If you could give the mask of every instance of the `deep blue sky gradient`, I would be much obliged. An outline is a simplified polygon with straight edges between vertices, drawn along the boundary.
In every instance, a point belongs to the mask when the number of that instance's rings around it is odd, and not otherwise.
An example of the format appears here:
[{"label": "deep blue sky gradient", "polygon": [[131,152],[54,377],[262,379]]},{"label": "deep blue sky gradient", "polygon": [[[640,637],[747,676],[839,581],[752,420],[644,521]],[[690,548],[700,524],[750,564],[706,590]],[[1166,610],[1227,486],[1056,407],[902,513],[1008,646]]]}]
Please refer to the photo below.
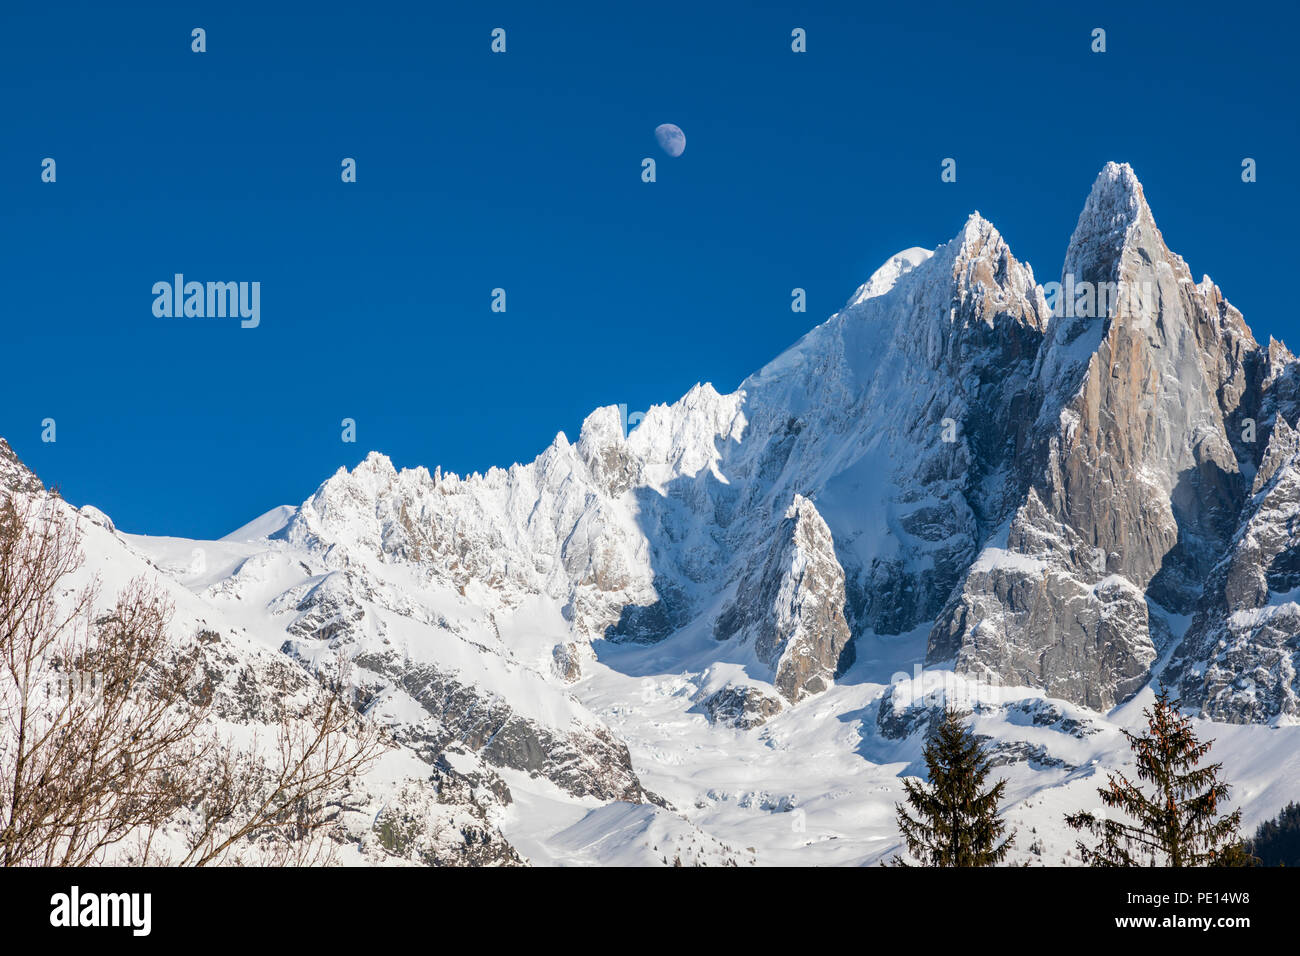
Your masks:
[{"label": "deep blue sky gradient", "polygon": [[[1300,343],[1295,303],[1300,186],[1294,5],[962,3],[494,4],[6,3],[0,13],[0,322],[0,432],[41,477],[76,504],[95,503],[127,531],[218,537],[276,504],[301,502],[333,471],[378,448],[401,466],[421,464],[464,472],[531,459],[562,429],[572,438],[594,406],[673,401],[698,380],[728,390],[834,311],[883,260],[903,247],[947,241],[978,208],[1044,282],[1056,278],[1073,224],[1097,170],[1110,158],[1134,164],[1169,245],[1217,281],[1263,341],[1271,334]],[[262,327],[243,331],[235,320],[155,319],[150,286],[181,271],[192,280],[260,280]],[[680,124],[689,144],[680,160],[659,153],[652,131],[662,121]],[[340,183],[341,157],[358,159],[359,183]],[[940,159],[958,159],[958,183],[940,183]],[[488,52],[494,26],[508,29],[508,53]],[[192,27],[207,28],[208,53],[190,53]],[[340,442],[341,418],[358,420],[358,444]],[[658,183],[640,182],[642,157],[658,159]],[[808,289],[808,313],[790,312],[792,287]],[[809,53],[790,52],[790,30],[807,29]],[[58,183],[40,183],[40,160],[57,159]],[[1242,157],[1258,160],[1259,182],[1241,183]],[[489,311],[491,289],[507,289],[508,313]],[[1108,53],[1089,52],[1095,26],[1108,30]],[[58,443],[40,442],[44,417],[57,419]]]}]

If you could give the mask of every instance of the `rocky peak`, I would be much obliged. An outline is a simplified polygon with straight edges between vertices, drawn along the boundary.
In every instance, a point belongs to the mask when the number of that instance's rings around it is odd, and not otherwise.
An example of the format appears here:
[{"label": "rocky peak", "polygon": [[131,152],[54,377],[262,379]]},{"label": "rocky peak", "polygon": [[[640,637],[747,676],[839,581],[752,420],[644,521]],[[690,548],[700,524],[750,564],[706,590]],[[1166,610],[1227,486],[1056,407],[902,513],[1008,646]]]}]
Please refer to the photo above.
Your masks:
[{"label": "rocky peak", "polygon": [[1233,722],[1300,722],[1300,525],[1296,522],[1300,514],[1300,434],[1279,415],[1228,552],[1211,572],[1190,628],[1171,659],[1163,680],[1177,686],[1185,705],[1199,707],[1203,717]]},{"label": "rocky peak", "polygon": [[[1244,324],[1212,285],[1197,287],[1185,263],[1166,248],[1136,177],[1127,165],[1107,164],[1092,188],[1067,251],[1058,306],[1033,377],[1040,410],[1022,465],[1023,482],[1032,493],[1020,504],[1005,545],[989,543],[931,633],[930,659],[938,661],[954,654],[965,669],[1046,686],[1050,693],[1093,706],[1109,706],[1139,689],[1156,654],[1143,595],[1181,614],[1192,610],[1206,576],[1230,540],[1246,485],[1238,450],[1230,437],[1252,384],[1255,344]],[[989,638],[1005,626],[1003,641]]]},{"label": "rocky peak", "polygon": [[640,461],[630,452],[624,432],[624,422],[619,409],[614,406],[606,406],[591,413],[583,423],[577,448],[579,457],[585,462],[598,486],[611,497],[616,497],[629,489],[638,481],[640,474]]},{"label": "rocky peak", "polygon": [[1270,368],[1279,371],[1289,366],[1297,360],[1285,344],[1270,335],[1266,351]]},{"label": "rocky peak", "polygon": [[714,634],[720,641],[738,637],[742,644],[752,640],[755,655],[773,671],[772,683],[791,703],[826,690],[844,665],[850,634],[844,615],[845,599],[844,573],[837,559],[830,530],[812,502],[798,493],[785,513],[766,552],[754,555],[756,559],[737,589],[735,600],[722,612],[715,625]]},{"label": "rocky peak", "polygon": [[38,494],[45,490],[43,484],[23,463],[5,440],[0,437],[0,491],[24,494]]},{"label": "rocky peak", "polygon": [[[1119,303],[1124,255],[1139,228],[1145,224],[1163,247],[1141,185],[1130,165],[1108,162],[1096,178],[1069,241],[1054,302],[1054,313],[1035,376],[1045,397],[1039,428],[1050,427],[1060,413],[1062,403],[1077,391],[1090,358],[1095,353]],[[1165,258],[1163,251],[1155,253],[1157,259]],[[1125,287],[1125,297],[1133,291]],[[1099,290],[1105,298],[1098,300]]]},{"label": "rocky peak", "polygon": [[[1108,551],[1107,570],[1121,572],[1143,589],[1160,570],[1170,587],[1157,586],[1156,599],[1184,611],[1223,543],[1242,491],[1239,460],[1227,432],[1249,383],[1248,357],[1257,347],[1238,315],[1219,298],[1217,287],[1197,288],[1184,261],[1167,249],[1131,167],[1109,163],[1094,185],[1071,243],[1063,283],[1085,291],[1066,306],[1092,305],[1092,313],[1074,317],[1077,322],[1091,324],[1096,345],[1076,367],[1081,371],[1077,387],[1053,395],[1069,424],[1055,441],[1055,460],[1045,477],[1054,490],[1044,498],[1059,515]],[[1143,508],[1115,516],[1102,489],[1113,489],[1113,499]],[[1134,539],[1149,543],[1135,548]]]},{"label": "rocky peak", "polygon": [[[1016,260],[1002,236],[995,227],[976,212],[968,220],[962,231],[953,241],[952,268],[958,312],[970,320],[977,320],[991,327],[999,316],[1004,316],[1039,333],[1046,329],[1049,317],[1045,301],[1029,266]],[[959,307],[969,298],[974,299],[975,306],[969,313]]]},{"label": "rocky peak", "polygon": [[1108,162],[1097,176],[1078,219],[1065,256],[1064,271],[1073,273],[1081,279],[1096,281],[1114,277],[1106,275],[1118,262],[1134,227],[1141,223],[1155,225],[1142,187],[1130,165]]},{"label": "rocky peak", "polygon": [[1264,456],[1254,478],[1250,493],[1253,496],[1259,493],[1271,480],[1280,468],[1293,460],[1300,449],[1300,432],[1288,425],[1285,419],[1279,416],[1273,426]]}]

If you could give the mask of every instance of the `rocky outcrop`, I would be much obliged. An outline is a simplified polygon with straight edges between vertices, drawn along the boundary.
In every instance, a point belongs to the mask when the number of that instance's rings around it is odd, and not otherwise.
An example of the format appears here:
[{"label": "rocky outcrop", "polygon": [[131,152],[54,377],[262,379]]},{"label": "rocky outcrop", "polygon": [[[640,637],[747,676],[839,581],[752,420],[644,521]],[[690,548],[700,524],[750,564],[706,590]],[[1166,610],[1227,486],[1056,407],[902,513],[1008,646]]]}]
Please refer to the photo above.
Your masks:
[{"label": "rocky outcrop", "polygon": [[551,656],[552,660],[551,672],[562,681],[567,684],[575,682],[582,676],[582,667],[583,653],[577,644],[572,642],[558,644],[553,648]]},{"label": "rocky outcrop", "polygon": [[702,705],[711,722],[743,730],[752,729],[761,726],[782,710],[783,705],[781,699],[755,686],[729,684],[705,698]]},{"label": "rocky outcrop", "polygon": [[312,586],[295,608],[300,614],[285,628],[290,635],[328,641],[340,636],[356,633],[365,618],[365,610],[352,591],[355,580],[350,581],[348,574],[336,572],[328,575]]},{"label": "rocky outcrop", "polygon": [[370,832],[363,839],[363,853],[374,862],[396,859],[423,866],[469,866],[478,867],[521,866],[526,864],[489,817],[493,811],[510,802],[509,790],[498,776],[458,772],[443,758],[434,766],[428,780],[409,780],[393,793],[375,816]]},{"label": "rocky outcrop", "polygon": [[0,493],[39,494],[44,490],[43,484],[22,462],[4,439],[0,437]]},{"label": "rocky outcrop", "polygon": [[1148,610],[1141,590],[1120,574],[1079,573],[1082,560],[1093,553],[1072,527],[1052,519],[1032,489],[1027,501],[1011,521],[1003,547],[987,546],[969,569],[959,595],[930,634],[929,653],[931,661],[955,657],[959,671],[998,685],[1042,687],[1052,696],[1102,709],[1130,696],[1146,683],[1156,654],[1148,631]]},{"label": "rocky outcrop", "polygon": [[[1097,178],[1073,232],[1051,310],[1043,289],[987,219],[973,214],[956,237],[932,252],[912,248],[890,259],[838,312],[727,396],[699,385],[672,406],[654,406],[629,435],[615,406],[593,411],[574,445],[561,434],[534,462],[464,478],[420,469],[398,472],[380,455],[328,480],[288,524],[285,540],[320,554],[331,569],[365,558],[411,568],[431,584],[449,587],[506,621],[536,595],[560,602],[568,634],[542,651],[538,669],[561,683],[579,679],[593,640],[653,645],[707,619],[717,635],[752,647],[757,678],[773,681],[790,702],[827,686],[852,645],[845,635],[892,635],[930,624],[926,659],[999,684],[1027,685],[1090,707],[1107,709],[1142,687],[1165,644],[1163,615],[1195,612],[1203,585],[1233,539],[1274,421],[1300,415],[1300,371],[1280,342],[1261,350],[1239,314],[1208,278],[1195,282],[1186,264],[1167,247],[1132,169],[1110,163]],[[798,495],[827,532],[815,545],[835,611],[797,597],[786,511]],[[732,595],[718,613],[717,594]]]},{"label": "rocky outcrop", "polygon": [[844,615],[845,598],[844,573],[836,558],[831,533],[811,501],[797,494],[778,528],[769,551],[741,580],[735,601],[722,612],[715,623],[714,636],[719,640],[752,641],[756,657],[771,669],[775,686],[789,702],[824,691],[844,665],[850,634]]},{"label": "rocky outcrop", "polygon": [[941,721],[943,713],[942,698],[938,701],[928,696],[919,700],[909,699],[887,691],[878,702],[876,717],[876,729],[882,738],[890,740],[902,740],[919,733],[926,732]]},{"label": "rocky outcrop", "polygon": [[[571,794],[636,802],[647,798],[633,769],[627,747],[559,686],[579,679],[582,652],[574,642],[558,644],[532,668],[514,659],[496,634],[491,642],[465,635],[462,627],[384,581],[379,571],[360,559],[348,559],[342,569],[315,576],[308,571],[305,581],[276,597],[269,605],[287,616],[283,652],[323,678],[350,687],[366,712],[385,717],[395,738],[432,764],[450,747],[463,747],[491,766],[514,769],[545,778]],[[514,697],[546,699],[547,705],[521,709]],[[404,652],[393,645],[400,633],[415,645]],[[257,586],[259,568],[252,566],[247,586]]]},{"label": "rocky outcrop", "polygon": [[[954,239],[928,254],[914,250],[887,263],[840,312],[743,384],[749,450],[728,448],[719,468],[736,484],[734,512],[745,516],[787,504],[793,494],[815,494],[846,574],[849,619],[856,630],[896,635],[933,620],[990,532],[1015,503],[1019,478],[1015,467],[1035,416],[1031,375],[1047,321],[1047,306],[1029,268],[1015,259],[994,225],[975,213]],[[751,536],[741,539],[739,549],[761,549],[766,543]]]},{"label": "rocky outcrop", "polygon": [[1052,324],[1034,370],[1039,413],[1024,461],[1027,494],[1009,522],[974,562],[931,631],[928,661],[955,660],[960,672],[1043,688],[1053,696],[1103,709],[1127,698],[1146,682],[1157,651],[1148,622],[1147,597],[1178,614],[1192,610],[1202,583],[1231,537],[1250,451],[1231,438],[1249,389],[1256,345],[1243,321],[1208,280],[1196,285],[1185,263],[1166,248],[1132,169],[1110,163],[1097,179],[1071,241],[1062,278],[1061,317]]},{"label": "rocky outcrop", "polygon": [[[413,661],[394,652],[365,647],[348,657],[350,677],[359,699],[367,703],[366,710],[380,716],[395,694],[417,706],[424,716],[417,719],[410,716],[389,723],[393,737],[429,763],[435,763],[450,747],[468,750],[490,766],[509,768],[547,779],[573,796],[637,802],[654,798],[643,789],[631,763],[628,747],[603,725],[572,720],[567,726],[553,726],[516,710],[509,701],[455,673],[429,663]],[[310,647],[289,641],[283,650],[312,667]]]},{"label": "rocky outcrop", "polygon": [[1265,454],[1256,473],[1241,525],[1225,558],[1212,571],[1194,620],[1170,664],[1165,680],[1176,686],[1185,704],[1198,707],[1205,718],[1240,723],[1294,722],[1300,719],[1300,582],[1300,434],[1279,415],[1274,424]]}]

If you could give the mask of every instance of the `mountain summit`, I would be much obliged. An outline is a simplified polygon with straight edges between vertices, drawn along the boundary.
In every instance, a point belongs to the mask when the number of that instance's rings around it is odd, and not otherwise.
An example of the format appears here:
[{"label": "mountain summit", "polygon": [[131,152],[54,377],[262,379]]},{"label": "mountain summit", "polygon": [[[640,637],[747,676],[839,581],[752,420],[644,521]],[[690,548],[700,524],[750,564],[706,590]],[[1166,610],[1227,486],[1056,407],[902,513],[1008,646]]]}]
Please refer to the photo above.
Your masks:
[{"label": "mountain summit", "polygon": [[[990,222],[974,213],[947,244],[894,255],[833,315],[726,395],[703,383],[626,433],[617,406],[594,410],[573,443],[562,433],[532,462],[464,477],[423,468],[398,470],[379,453],[330,477],[301,507],[278,509],[217,543],[127,536],[87,509],[104,562],[147,563],[182,591],[196,621],[224,621],[331,684],[345,683],[415,761],[491,785],[473,812],[540,859],[600,856],[607,825],[696,846],[701,825],[755,839],[737,814],[845,791],[888,802],[940,684],[980,687],[998,760],[1024,768],[1027,789],[1064,784],[1088,737],[1119,743],[1125,703],[1158,677],[1207,718],[1241,724],[1300,724],[1300,364],[1280,342],[1260,347],[1237,310],[1167,247],[1132,168],[1110,162],[1095,180],[1068,246],[1060,279],[1042,286]],[[42,494],[41,486],[0,441],[0,483],[22,494]],[[539,828],[506,808],[515,789],[540,820],[569,820]],[[863,830],[873,849],[847,858],[873,861],[888,848]],[[434,814],[423,790],[401,812]],[[196,572],[188,550],[207,555]]]},{"label": "mountain summit", "polygon": [[[700,653],[734,664],[789,702],[816,692],[824,680],[805,686],[727,621],[750,622],[764,634],[790,613],[767,603],[778,581],[761,567],[789,545],[786,515],[797,502],[828,530],[824,581],[843,580],[842,618],[852,645],[928,627],[927,662],[1004,684],[1041,688],[1052,697],[1105,710],[1148,682],[1159,654],[1175,639],[1164,619],[1191,614],[1243,520],[1251,483],[1278,415],[1293,415],[1294,400],[1269,401],[1270,381],[1291,381],[1258,346],[1241,317],[1209,282],[1196,283],[1182,259],[1167,249],[1132,167],[1111,162],[1097,176],[1071,238],[1054,304],[991,223],[974,213],[953,240],[931,252],[908,248],[884,264],[841,310],[726,396],[703,384],[672,406],[656,406],[626,438],[612,407],[590,415],[575,446],[562,435],[534,462],[467,478],[418,470],[398,473],[381,455],[333,478],[287,523],[286,539],[337,563],[358,552],[479,602],[497,622],[540,598],[554,603],[553,644],[539,649],[576,680],[601,643],[642,645],[712,636]],[[834,675],[846,643],[828,632],[801,638],[802,673]],[[762,646],[780,648],[791,635],[774,635]],[[1268,692],[1285,711],[1283,687]]]},{"label": "mountain summit", "polygon": [[1090,193],[1067,253],[1062,288],[1086,290],[1105,310],[1085,308],[1055,319],[1036,368],[1035,399],[1039,408],[1031,452],[1024,460],[1022,501],[968,572],[931,634],[929,659],[955,658],[960,670],[987,670],[1001,680],[1043,687],[1052,695],[1103,709],[1125,699],[1149,679],[1151,666],[1167,637],[1153,631],[1150,604],[1177,615],[1191,612],[1204,581],[1233,536],[1255,465],[1272,421],[1242,427],[1251,410],[1261,407],[1260,350],[1243,321],[1212,286],[1196,285],[1184,261],[1167,248],[1130,167],[1109,164]]}]

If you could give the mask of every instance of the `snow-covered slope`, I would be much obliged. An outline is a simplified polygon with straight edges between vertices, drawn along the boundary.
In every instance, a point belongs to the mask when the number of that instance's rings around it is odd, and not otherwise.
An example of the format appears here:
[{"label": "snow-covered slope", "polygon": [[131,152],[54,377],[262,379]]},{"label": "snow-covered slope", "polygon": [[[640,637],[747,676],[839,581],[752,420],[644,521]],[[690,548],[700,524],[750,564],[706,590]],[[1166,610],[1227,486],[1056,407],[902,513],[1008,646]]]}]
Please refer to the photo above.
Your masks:
[{"label": "snow-covered slope", "polygon": [[[278,633],[267,627],[262,613],[213,601],[202,585],[258,559],[262,546],[133,536],[119,533],[103,513],[90,506],[78,510],[50,495],[0,440],[0,499],[12,494],[25,501],[44,501],[61,521],[77,527],[82,565],[58,584],[64,596],[95,582],[98,586],[97,612],[109,608],[117,595],[138,579],[156,587],[174,609],[169,633],[176,647],[199,652],[212,703],[208,725],[224,739],[255,748],[258,741],[275,746],[285,705],[301,706],[323,690],[319,684],[280,650]],[[338,798],[342,863],[517,865],[520,861],[498,828],[506,806],[490,782],[495,777],[476,756],[460,747],[448,748],[432,766],[407,747],[388,747],[364,778],[352,780]],[[187,824],[182,816],[157,839],[153,854],[183,856],[181,837]],[[105,862],[131,862],[137,849],[129,839],[112,849]],[[403,820],[407,839],[395,842],[391,839],[393,819]]]},{"label": "snow-covered slope", "polygon": [[[836,313],[726,396],[702,383],[625,434],[617,407],[596,409],[574,443],[561,433],[535,461],[464,477],[421,468],[399,471],[380,453],[332,476],[302,506],[276,508],[215,543],[121,534],[99,511],[82,509],[101,563],[147,568],[169,582],[190,617],[304,673],[353,687],[363,713],[391,728],[408,771],[367,781],[381,810],[357,841],[358,860],[475,861],[446,814],[501,837],[495,862],[576,863],[873,863],[896,850],[893,810],[904,774],[917,773],[924,728],[942,700],[970,708],[1010,782],[1019,861],[1068,862],[1062,812],[1094,804],[1097,782],[1127,759],[1123,737],[1164,670],[1208,721],[1250,825],[1300,790],[1296,668],[1300,622],[1294,422],[1300,415],[1300,365],[1278,342],[1259,348],[1238,312],[1166,247],[1132,169],[1110,163],[1094,183],[1066,255],[1062,287],[1113,287],[1099,308],[1080,297],[1054,315],[1032,271],[979,213],[936,250],[907,249],[885,263]],[[19,487],[26,473],[0,442],[0,479]]]}]

